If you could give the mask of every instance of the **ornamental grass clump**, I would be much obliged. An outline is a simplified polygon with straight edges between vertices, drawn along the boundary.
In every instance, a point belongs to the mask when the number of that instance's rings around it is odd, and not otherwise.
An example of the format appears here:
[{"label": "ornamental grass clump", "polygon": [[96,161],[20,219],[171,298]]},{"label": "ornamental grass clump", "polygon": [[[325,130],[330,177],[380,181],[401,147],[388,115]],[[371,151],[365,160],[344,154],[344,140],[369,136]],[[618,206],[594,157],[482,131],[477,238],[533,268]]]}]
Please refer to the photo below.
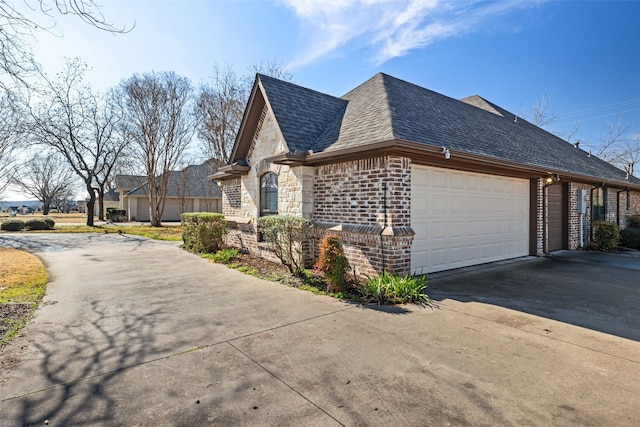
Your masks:
[{"label": "ornamental grass clump", "polygon": [[410,302],[427,305],[431,305],[431,300],[425,292],[427,280],[427,275],[414,275],[394,276],[386,272],[374,277],[365,275],[367,281],[364,286],[364,291],[365,297],[372,301],[376,301],[378,305],[383,304],[402,304]]},{"label": "ornamental grass clump", "polygon": [[324,273],[329,286],[327,291],[336,293],[346,291],[347,274],[349,270],[349,264],[344,252],[342,245],[338,236],[334,235],[328,235],[321,241],[319,258],[315,265],[316,269]]}]

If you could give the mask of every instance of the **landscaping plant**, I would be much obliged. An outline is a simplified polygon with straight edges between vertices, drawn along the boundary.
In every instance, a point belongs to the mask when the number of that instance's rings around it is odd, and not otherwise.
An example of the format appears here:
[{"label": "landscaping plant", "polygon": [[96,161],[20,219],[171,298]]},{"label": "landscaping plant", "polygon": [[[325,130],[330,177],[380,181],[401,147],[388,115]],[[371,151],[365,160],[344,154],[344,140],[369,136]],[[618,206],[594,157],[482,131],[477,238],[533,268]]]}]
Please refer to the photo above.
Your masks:
[{"label": "landscaping plant", "polygon": [[190,251],[198,253],[215,253],[221,249],[223,245],[223,237],[227,232],[227,223],[224,218],[224,215],[217,213],[207,213],[199,212],[197,213],[184,213],[181,215],[182,227],[182,233],[184,244],[184,248]]},{"label": "landscaping plant", "polygon": [[627,218],[627,227],[620,231],[621,245],[628,248],[636,249],[640,250],[640,215],[632,215]]},{"label": "landscaping plant", "polygon": [[25,224],[24,222],[20,220],[19,220],[14,219],[5,221],[1,224],[0,225],[0,229],[6,231],[20,231],[24,229],[25,228]]},{"label": "landscaping plant", "polygon": [[425,292],[427,280],[427,275],[414,275],[394,276],[386,272],[374,277],[365,275],[367,281],[364,286],[364,292],[365,298],[378,302],[378,305],[386,303],[395,304],[400,304],[412,302],[429,305],[431,301]]},{"label": "landscaping plant", "polygon": [[346,289],[346,277],[349,270],[349,265],[341,243],[339,237],[335,235],[328,235],[321,241],[319,258],[315,265],[316,268],[324,273],[329,286],[328,289],[329,292],[344,292]]},{"label": "landscaping plant", "polygon": [[614,223],[603,221],[598,221],[593,223],[594,229],[594,243],[596,244],[597,248],[603,251],[610,251],[615,249],[618,245],[620,241],[620,232],[618,226]]},{"label": "landscaping plant", "polygon": [[25,222],[25,229],[29,231],[36,230],[45,230],[49,229],[49,228],[46,222],[42,219],[31,219]]},{"label": "landscaping plant", "polygon": [[225,249],[219,249],[216,253],[212,254],[206,254],[202,256],[205,258],[210,259],[217,263],[224,264],[228,264],[238,256],[238,250],[233,248],[229,248]]},{"label": "landscaping plant", "polygon": [[300,217],[288,216],[272,215],[258,218],[258,225],[259,231],[276,256],[289,270],[294,275],[299,276],[304,268],[304,252],[303,247],[309,236],[310,225],[308,220]]}]

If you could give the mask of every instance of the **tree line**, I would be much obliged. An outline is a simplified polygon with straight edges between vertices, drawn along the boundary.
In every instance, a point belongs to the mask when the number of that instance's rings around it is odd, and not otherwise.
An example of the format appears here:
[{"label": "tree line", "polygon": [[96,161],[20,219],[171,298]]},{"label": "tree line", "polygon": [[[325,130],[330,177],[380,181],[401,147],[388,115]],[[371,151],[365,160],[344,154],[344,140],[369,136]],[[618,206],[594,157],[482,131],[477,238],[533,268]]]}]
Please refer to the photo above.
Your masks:
[{"label": "tree line", "polygon": [[[255,73],[260,72],[290,81],[291,75],[276,61],[256,63],[246,74],[238,74],[232,65],[213,65],[210,80],[196,87],[189,79],[170,71],[154,71],[132,75],[104,93],[95,91],[85,79],[90,67],[78,58],[68,59],[63,70],[51,78],[43,72],[28,49],[28,38],[35,38],[34,28],[43,26],[40,20],[55,13],[73,15],[103,31],[126,32],[131,29],[115,27],[104,18],[94,0],[36,0],[39,10],[31,7],[21,11],[5,0],[0,1],[0,60],[0,194],[11,185],[41,201],[46,215],[51,206],[75,194],[79,181],[87,197],[87,225],[93,225],[95,215],[104,220],[104,194],[114,187],[115,175],[121,173],[143,176],[152,225],[160,226],[171,172],[184,165],[188,147],[192,141],[199,140],[199,157],[213,160],[220,166],[228,161]],[[97,200],[99,212],[93,212]]]}]

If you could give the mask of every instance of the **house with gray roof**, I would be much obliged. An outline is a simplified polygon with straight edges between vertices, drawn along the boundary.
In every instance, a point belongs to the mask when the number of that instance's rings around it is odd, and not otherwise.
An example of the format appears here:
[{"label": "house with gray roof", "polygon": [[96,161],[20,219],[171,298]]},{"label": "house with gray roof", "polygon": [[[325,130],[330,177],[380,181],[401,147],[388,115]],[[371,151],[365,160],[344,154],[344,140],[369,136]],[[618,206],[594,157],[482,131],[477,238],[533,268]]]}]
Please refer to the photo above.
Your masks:
[{"label": "house with gray roof", "polygon": [[[181,213],[188,212],[221,212],[221,189],[215,181],[211,181],[208,177],[217,171],[215,160],[211,159],[201,164],[188,166],[182,170],[170,172],[165,207],[162,217],[162,221],[179,221]],[[132,221],[141,221],[145,222],[150,220],[150,207],[148,199],[148,183],[145,176],[127,175],[116,175],[116,190],[120,195],[120,209],[126,210],[129,217]]]},{"label": "house with gray roof", "polygon": [[222,188],[222,212],[233,224],[228,243],[256,254],[269,254],[259,235],[256,221],[261,215],[286,214],[309,218],[313,224],[312,255],[317,256],[317,244],[325,234],[339,234],[349,261],[358,274],[385,271],[394,273],[433,272],[531,255],[542,255],[557,250],[586,246],[592,237],[592,223],[601,220],[616,222],[623,228],[629,215],[640,213],[640,180],[606,162],[478,96],[457,100],[381,73],[339,98],[262,75],[257,75],[229,163],[211,177],[220,180]]}]

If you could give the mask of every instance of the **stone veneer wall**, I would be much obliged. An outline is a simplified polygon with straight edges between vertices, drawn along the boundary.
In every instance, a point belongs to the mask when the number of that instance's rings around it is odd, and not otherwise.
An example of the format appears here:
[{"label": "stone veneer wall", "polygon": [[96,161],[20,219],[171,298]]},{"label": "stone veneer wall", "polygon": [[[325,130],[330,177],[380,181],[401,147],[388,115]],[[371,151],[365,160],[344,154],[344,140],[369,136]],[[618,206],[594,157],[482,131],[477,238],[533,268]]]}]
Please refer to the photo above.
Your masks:
[{"label": "stone veneer wall", "polygon": [[405,274],[410,272],[411,264],[411,247],[414,233],[410,226],[411,198],[411,162],[408,158],[397,156],[386,156],[319,166],[316,170],[314,186],[314,208],[313,212],[314,236],[314,259],[317,258],[319,244],[322,238],[329,234],[336,234],[340,236],[347,257],[352,267],[358,275],[387,271],[396,274]]},{"label": "stone veneer wall", "polygon": [[[286,174],[280,174],[287,167],[270,164],[264,159],[288,151],[272,113],[266,106],[263,110],[251,145],[246,158],[251,168],[248,174],[236,179],[222,181],[222,212],[230,222],[229,232],[226,238],[226,244],[267,259],[277,261],[275,257],[264,242],[259,242],[257,238],[257,219],[259,215],[259,209],[260,177],[268,172],[274,172],[279,175],[279,186],[283,185],[283,179],[288,182],[284,184],[285,188],[289,181]],[[283,202],[279,199],[279,205]]]}]

